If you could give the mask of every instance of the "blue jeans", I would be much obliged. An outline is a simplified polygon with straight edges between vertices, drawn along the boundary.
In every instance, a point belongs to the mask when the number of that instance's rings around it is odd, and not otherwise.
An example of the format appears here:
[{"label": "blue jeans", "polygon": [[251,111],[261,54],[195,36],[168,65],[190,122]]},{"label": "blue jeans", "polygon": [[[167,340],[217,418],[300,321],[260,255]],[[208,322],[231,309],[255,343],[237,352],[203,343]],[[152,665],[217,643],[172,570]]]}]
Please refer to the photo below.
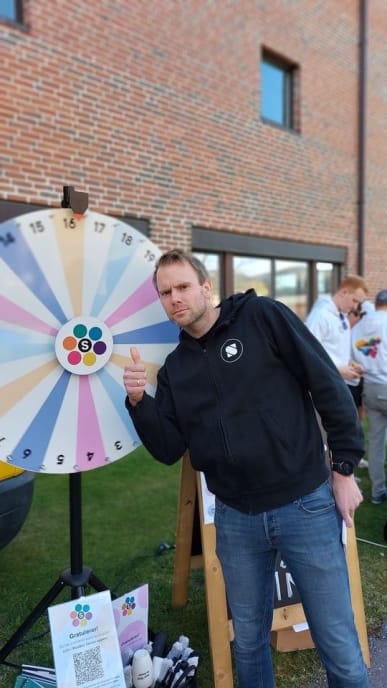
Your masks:
[{"label": "blue jeans", "polygon": [[288,505],[255,515],[244,514],[216,500],[215,519],[218,558],[221,562],[234,631],[234,655],[239,684],[239,688],[275,688],[270,645],[270,633],[272,625],[276,554],[278,549],[291,573],[302,601],[304,610],[315,645],[326,670],[329,688],[368,688],[368,673],[364,663],[353,616],[345,556],[341,542],[341,521],[336,510],[330,484],[326,482],[314,491]]}]

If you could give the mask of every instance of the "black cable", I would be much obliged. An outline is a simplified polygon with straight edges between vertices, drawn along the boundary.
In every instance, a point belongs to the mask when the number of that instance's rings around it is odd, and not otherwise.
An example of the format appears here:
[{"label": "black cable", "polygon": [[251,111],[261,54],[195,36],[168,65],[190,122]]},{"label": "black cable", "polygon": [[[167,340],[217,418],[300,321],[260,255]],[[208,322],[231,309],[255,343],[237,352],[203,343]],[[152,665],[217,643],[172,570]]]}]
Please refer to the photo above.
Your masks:
[{"label": "black cable", "polygon": [[130,570],[134,563],[143,560],[147,559],[151,559],[155,556],[159,556],[165,552],[170,551],[175,549],[175,545],[169,543],[163,540],[158,546],[154,554],[152,555],[142,555],[129,559],[124,571],[112,589],[112,593],[116,594],[116,592],[119,586],[126,578]]}]

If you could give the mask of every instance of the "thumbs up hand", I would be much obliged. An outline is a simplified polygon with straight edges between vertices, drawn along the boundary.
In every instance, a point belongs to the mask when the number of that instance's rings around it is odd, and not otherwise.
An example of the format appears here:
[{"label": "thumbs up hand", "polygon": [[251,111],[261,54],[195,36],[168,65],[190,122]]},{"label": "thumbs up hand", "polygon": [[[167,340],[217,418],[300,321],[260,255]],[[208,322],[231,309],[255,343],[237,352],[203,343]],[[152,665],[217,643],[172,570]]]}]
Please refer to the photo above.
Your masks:
[{"label": "thumbs up hand", "polygon": [[141,359],[139,351],[136,347],[130,347],[130,353],[132,362],[124,368],[123,382],[131,405],[134,406],[142,399],[147,381],[147,376],[145,366]]}]

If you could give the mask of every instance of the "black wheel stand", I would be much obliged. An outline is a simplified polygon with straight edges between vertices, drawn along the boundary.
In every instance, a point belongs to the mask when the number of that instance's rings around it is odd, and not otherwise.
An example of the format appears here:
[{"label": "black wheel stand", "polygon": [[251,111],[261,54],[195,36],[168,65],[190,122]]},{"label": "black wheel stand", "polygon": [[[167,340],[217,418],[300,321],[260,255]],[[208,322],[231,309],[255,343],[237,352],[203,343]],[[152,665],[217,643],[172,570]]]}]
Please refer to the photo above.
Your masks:
[{"label": "black wheel stand", "polygon": [[25,635],[47,609],[65,586],[69,586],[71,590],[71,599],[76,599],[84,595],[86,586],[92,586],[96,592],[105,591],[109,588],[97,578],[89,567],[84,567],[82,561],[82,511],[81,488],[81,473],[71,473],[69,477],[70,537],[70,546],[71,568],[62,572],[58,579],[19,627],[9,640],[0,650],[0,664],[4,663],[10,652],[14,650]]}]

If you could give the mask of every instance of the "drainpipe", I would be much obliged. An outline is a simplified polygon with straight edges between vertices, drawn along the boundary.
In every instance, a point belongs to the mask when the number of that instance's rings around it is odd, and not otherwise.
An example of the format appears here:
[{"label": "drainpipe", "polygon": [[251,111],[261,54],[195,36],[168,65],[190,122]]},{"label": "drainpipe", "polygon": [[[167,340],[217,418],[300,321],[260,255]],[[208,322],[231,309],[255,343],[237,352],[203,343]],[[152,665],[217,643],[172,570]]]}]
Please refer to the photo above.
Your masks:
[{"label": "drainpipe", "polygon": [[366,108],[367,104],[366,100],[367,92],[367,30],[368,4],[367,0],[359,0],[359,91],[358,114],[358,184],[357,197],[358,213],[357,220],[358,242],[358,274],[364,275],[365,237],[365,210],[366,146]]}]

